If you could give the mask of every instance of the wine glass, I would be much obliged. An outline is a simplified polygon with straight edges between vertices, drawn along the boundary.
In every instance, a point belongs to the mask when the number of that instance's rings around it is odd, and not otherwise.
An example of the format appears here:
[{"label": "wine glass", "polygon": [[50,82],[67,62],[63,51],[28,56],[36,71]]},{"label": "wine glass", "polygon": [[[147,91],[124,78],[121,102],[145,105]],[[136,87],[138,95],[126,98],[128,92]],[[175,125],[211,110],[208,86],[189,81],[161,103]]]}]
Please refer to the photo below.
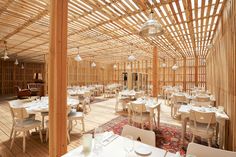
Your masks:
[{"label": "wine glass", "polygon": [[126,153],[126,157],[128,157],[129,153],[133,151],[134,147],[134,144],[133,137],[129,135],[128,135],[124,137],[123,142],[123,147]]}]

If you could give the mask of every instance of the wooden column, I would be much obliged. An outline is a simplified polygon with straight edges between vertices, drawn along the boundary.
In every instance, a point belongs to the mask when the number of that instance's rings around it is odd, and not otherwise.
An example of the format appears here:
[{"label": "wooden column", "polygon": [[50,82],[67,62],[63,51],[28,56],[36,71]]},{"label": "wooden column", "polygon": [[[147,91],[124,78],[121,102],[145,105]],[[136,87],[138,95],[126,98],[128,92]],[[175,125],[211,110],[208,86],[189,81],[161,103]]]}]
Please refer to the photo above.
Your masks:
[{"label": "wooden column", "polygon": [[198,56],[195,56],[195,86],[198,86]]},{"label": "wooden column", "polygon": [[153,87],[153,91],[152,95],[153,97],[157,97],[158,95],[158,77],[157,73],[158,69],[158,54],[156,45],[153,49],[153,69],[152,67],[153,71],[153,75],[152,73],[153,79],[152,77]]},{"label": "wooden column", "polygon": [[184,57],[183,60],[183,90],[186,91],[186,57]]},{"label": "wooden column", "polygon": [[49,68],[49,126],[49,157],[58,157],[62,155],[67,152],[67,135],[66,137],[67,129],[67,94],[66,90],[67,86],[67,66],[66,68],[67,62],[67,24],[68,4],[68,0],[59,0],[61,1],[54,0],[50,0],[50,28],[51,26],[50,33],[50,37]]},{"label": "wooden column", "polygon": [[[173,72],[173,86],[175,86],[176,74],[176,70],[172,70]],[[173,64],[174,66],[176,63],[176,59],[174,59]]]}]

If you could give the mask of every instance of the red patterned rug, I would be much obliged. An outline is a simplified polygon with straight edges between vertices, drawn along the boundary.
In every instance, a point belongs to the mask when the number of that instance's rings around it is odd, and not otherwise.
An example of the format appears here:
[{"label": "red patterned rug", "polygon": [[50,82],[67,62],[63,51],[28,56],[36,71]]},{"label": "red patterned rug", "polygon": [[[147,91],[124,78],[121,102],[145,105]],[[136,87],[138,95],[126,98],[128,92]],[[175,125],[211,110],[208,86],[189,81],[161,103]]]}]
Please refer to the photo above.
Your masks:
[{"label": "red patterned rug", "polygon": [[[156,147],[167,150],[168,151],[173,153],[180,152],[181,155],[184,155],[186,151],[187,147],[188,144],[191,138],[191,134],[187,132],[185,136],[185,140],[184,144],[181,140],[181,128],[177,126],[161,123],[159,128],[152,130],[155,132],[156,136]],[[100,126],[101,127],[102,127],[104,131],[112,131],[116,134],[121,134],[123,126],[127,124],[128,124],[128,118],[125,116],[120,116],[116,118],[115,118],[108,122]],[[201,139],[197,137],[195,142],[196,142],[200,144],[207,145],[207,142],[205,141],[201,141]],[[93,130],[92,130],[88,132],[93,132]],[[216,147],[218,146],[213,146]]]},{"label": "red patterned rug", "polygon": [[[161,124],[159,128],[152,130],[155,132],[156,136],[156,147],[161,148],[173,153],[180,152],[181,154],[185,154],[185,151],[187,147],[188,142],[184,143],[184,144],[180,141],[181,137],[181,128],[165,124]],[[104,131],[112,131],[116,134],[121,134],[123,126],[127,124],[128,124],[128,118],[124,116],[120,116],[116,118],[115,118],[108,122],[100,126],[101,127],[102,127]],[[185,135],[190,137],[190,135],[189,134]],[[92,130],[88,132],[93,132],[93,130]]]}]

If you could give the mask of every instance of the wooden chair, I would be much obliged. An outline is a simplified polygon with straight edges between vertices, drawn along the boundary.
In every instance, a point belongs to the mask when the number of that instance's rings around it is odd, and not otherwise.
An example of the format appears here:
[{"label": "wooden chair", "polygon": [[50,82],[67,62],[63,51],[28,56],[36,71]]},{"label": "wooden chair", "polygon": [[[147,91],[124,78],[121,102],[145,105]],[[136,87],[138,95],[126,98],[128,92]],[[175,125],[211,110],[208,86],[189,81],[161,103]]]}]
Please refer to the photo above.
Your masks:
[{"label": "wooden chair", "polygon": [[129,135],[133,137],[134,139],[146,144],[156,147],[156,142],[155,133],[152,131],[142,129],[134,127],[129,125],[125,125],[123,128],[121,135],[121,136],[125,136]]},{"label": "wooden chair", "polygon": [[[76,122],[75,126],[76,124],[77,126],[77,121],[80,121],[82,126],[82,130],[84,133],[85,129],[84,118],[84,113],[82,112],[77,112],[77,111],[72,109],[72,111],[70,106],[69,105],[67,110],[68,112],[68,129],[69,135],[71,131],[72,131],[73,127],[73,121],[74,121]],[[70,136],[68,137],[68,141],[70,142]]]},{"label": "wooden chair", "polygon": [[[143,129],[143,127],[146,122],[150,122],[151,118],[150,120],[151,116],[150,118],[150,112],[147,111],[146,108],[145,104],[135,104],[131,102],[128,106],[129,106],[131,113],[130,117],[132,122],[132,124],[133,126],[135,122],[136,123],[141,124],[141,128]],[[155,117],[154,119],[155,115],[155,113],[153,118],[156,125]]]},{"label": "wooden chair", "polygon": [[189,143],[188,146],[186,155],[193,155],[197,157],[236,157],[236,152],[230,151],[219,149],[214,148],[210,147],[210,148],[206,146],[194,143]]},{"label": "wooden chair", "polygon": [[216,127],[216,117],[214,112],[201,112],[193,110],[191,110],[190,113],[190,130],[193,135],[192,140],[192,142],[194,142],[195,136],[199,136],[208,140],[208,146],[211,146],[211,142],[214,135],[214,131]]},{"label": "wooden chair", "polygon": [[183,95],[173,95],[172,101],[173,100],[171,104],[171,116],[174,117],[175,117],[176,113],[177,113],[179,108],[181,107],[179,106],[186,104],[186,100],[187,101],[185,96]]},{"label": "wooden chair", "polygon": [[15,108],[11,107],[11,102],[9,102],[10,109],[13,121],[13,135],[10,148],[11,150],[16,136],[17,131],[18,132],[23,132],[23,152],[25,152],[26,145],[26,141],[25,140],[26,136],[29,132],[29,131],[33,129],[38,128],[40,136],[41,142],[43,142],[42,138],[41,127],[41,121],[36,120],[31,118],[29,118],[29,114],[27,112],[25,108]]},{"label": "wooden chair", "polygon": [[194,105],[197,106],[201,106],[205,107],[212,106],[212,102],[210,101],[210,97],[207,95],[203,95],[201,96],[196,96],[196,99],[194,101]]},{"label": "wooden chair", "polygon": [[[10,107],[11,114],[13,117],[12,113],[11,108],[18,108],[22,107],[22,106],[25,101],[23,100],[13,100],[8,102]],[[29,119],[30,119],[34,120],[35,118],[35,114],[29,114],[28,120]],[[14,120],[12,126],[12,127],[10,135],[10,140],[12,137],[14,127],[14,123],[15,125]]]}]

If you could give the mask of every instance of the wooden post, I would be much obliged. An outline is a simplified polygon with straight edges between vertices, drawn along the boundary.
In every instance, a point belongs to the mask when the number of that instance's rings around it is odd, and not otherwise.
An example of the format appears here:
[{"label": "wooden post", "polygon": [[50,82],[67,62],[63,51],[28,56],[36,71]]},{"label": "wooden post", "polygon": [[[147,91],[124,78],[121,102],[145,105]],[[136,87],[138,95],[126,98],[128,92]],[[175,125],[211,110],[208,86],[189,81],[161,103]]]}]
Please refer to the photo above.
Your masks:
[{"label": "wooden post", "polygon": [[67,66],[66,68],[67,62],[67,27],[68,5],[68,0],[63,0],[59,1],[55,0],[51,0],[50,7],[50,18],[51,16],[50,23],[51,28],[50,31],[50,37],[49,68],[49,122],[49,157],[59,157],[67,152],[67,92],[66,90],[67,86]]},{"label": "wooden post", "polygon": [[[176,76],[176,70],[173,70],[173,86],[175,86],[176,82],[175,84]],[[177,64],[176,63],[176,59],[174,59],[174,61],[173,65]]]},{"label": "wooden post", "polygon": [[198,84],[198,56],[195,56],[195,85],[197,88]]},{"label": "wooden post", "polygon": [[158,77],[157,73],[158,67],[158,55],[157,48],[156,45],[153,49],[153,72],[152,76],[153,76],[152,80],[153,84],[153,91],[152,95],[153,97],[157,97],[158,95]]},{"label": "wooden post", "polygon": [[183,64],[183,69],[184,67],[183,72],[183,89],[186,93],[186,57],[184,57],[183,60],[184,61]]}]

